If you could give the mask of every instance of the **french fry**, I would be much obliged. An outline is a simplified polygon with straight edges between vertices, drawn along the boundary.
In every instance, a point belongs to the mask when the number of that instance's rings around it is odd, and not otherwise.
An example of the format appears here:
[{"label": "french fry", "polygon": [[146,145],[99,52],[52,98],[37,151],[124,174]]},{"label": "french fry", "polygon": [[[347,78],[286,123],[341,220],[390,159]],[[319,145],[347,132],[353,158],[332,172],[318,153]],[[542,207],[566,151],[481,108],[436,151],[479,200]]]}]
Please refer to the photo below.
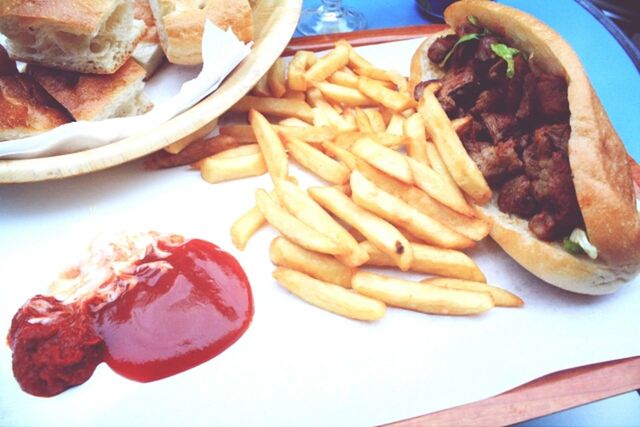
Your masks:
[{"label": "french fry", "polygon": [[318,109],[322,110],[329,123],[329,125],[338,131],[347,132],[356,130],[356,127],[351,124],[346,118],[342,116],[328,103],[323,100],[321,101],[317,101],[316,106]]},{"label": "french fry", "polygon": [[354,67],[353,71],[358,75],[368,77],[375,80],[382,81],[391,82],[390,76],[387,70],[381,69],[371,65],[366,67]]},{"label": "french fry", "polygon": [[416,109],[414,108],[407,108],[407,109],[400,112],[401,115],[405,118],[407,118],[416,113]]},{"label": "french fry", "polygon": [[256,84],[252,90],[251,93],[256,96],[265,97],[270,97],[271,95],[270,90],[269,92],[268,77],[268,73],[267,73],[261,77]]},{"label": "french fry", "polygon": [[265,174],[267,169],[262,153],[258,153],[236,157],[229,157],[217,158],[213,156],[202,160],[200,168],[202,178],[211,183],[215,183]]},{"label": "french fry", "polygon": [[[479,283],[485,282],[486,278],[473,260],[463,252],[412,242],[412,246],[414,257],[409,270],[413,272],[470,280]],[[394,267],[395,265],[392,259],[369,242],[365,241],[360,243],[361,248],[363,248],[367,251],[369,258],[365,265],[371,266],[386,267]]]},{"label": "french fry", "polygon": [[339,44],[347,47],[349,51],[349,60],[348,64],[351,69],[362,68],[371,68],[374,66],[364,58],[356,51],[352,47],[346,40],[341,40],[335,43],[338,45]]},{"label": "french fry", "polygon": [[368,77],[375,80],[384,86],[388,87],[390,89],[407,92],[408,88],[408,83],[406,78],[405,78],[399,73],[395,71],[385,70],[374,67],[366,67],[362,68],[357,68],[354,70],[357,75]]},{"label": "french fry", "polygon": [[520,307],[524,305],[523,300],[514,294],[501,288],[489,285],[485,283],[471,280],[464,280],[452,278],[431,278],[422,280],[421,283],[438,286],[449,289],[454,289],[478,292],[484,292],[490,294],[493,299],[496,306],[509,307]]},{"label": "french fry", "polygon": [[308,67],[315,63],[316,58],[312,51],[298,51],[294,56],[290,62],[288,68],[287,82],[289,89],[296,91],[301,91],[303,92],[307,90],[307,82],[304,75]]},{"label": "french fry", "polygon": [[301,128],[310,128],[313,126],[308,123],[302,120],[295,118],[291,117],[293,118],[288,118],[280,120],[278,123],[279,126],[283,126]]},{"label": "french fry", "polygon": [[475,217],[475,210],[469,205],[457,186],[453,185],[430,167],[409,157],[407,161],[411,169],[416,186],[420,188],[431,197],[448,207],[466,216],[471,217]]},{"label": "french fry", "polygon": [[343,45],[336,44],[335,48],[326,55],[318,59],[305,73],[305,79],[309,82],[314,82],[326,80],[329,76],[347,64],[349,60],[349,48]]},{"label": "french fry", "polygon": [[350,291],[340,286],[331,283],[318,280],[303,273],[290,269],[279,267],[272,273],[275,280],[292,293],[303,300],[320,308],[342,316],[358,320],[371,321],[377,320],[383,317],[386,311],[386,306],[381,302]]},{"label": "french fry", "polygon": [[306,97],[305,92],[300,91],[296,91],[289,89],[287,89],[287,90],[283,96],[283,98],[290,99],[292,99],[300,101],[306,101]]},{"label": "french fry", "polygon": [[397,135],[394,135],[383,132],[366,133],[362,132],[347,132],[343,133],[340,133],[335,136],[335,142],[343,148],[350,149],[357,140],[364,138],[368,138],[381,145],[388,147],[394,148],[402,146],[405,143],[406,137]]},{"label": "french fry", "polygon": [[[357,76],[353,70],[347,66],[345,67],[338,71],[348,74],[358,77]],[[349,49],[351,49],[351,47],[349,44]],[[345,42],[347,41],[342,41]]]},{"label": "french fry", "polygon": [[195,140],[188,138],[184,138],[182,139],[172,143],[165,147],[164,146],[164,151],[171,154],[178,154],[191,144]]},{"label": "french fry", "polygon": [[355,118],[359,133],[360,132],[370,133],[374,131],[372,127],[368,117],[361,108],[355,108],[354,112],[355,114]]},{"label": "french fry", "polygon": [[[409,91],[409,83],[407,78],[406,78],[396,71],[388,71],[387,73],[391,82],[393,82],[397,88],[397,90],[401,92],[408,93]],[[409,96],[413,96],[410,93]]]},{"label": "french fry", "polygon": [[433,199],[421,190],[413,186],[404,183],[380,171],[364,162],[359,162],[357,168],[366,178],[385,191],[396,196],[417,209],[441,223],[463,235],[473,240],[477,241],[481,240],[489,234],[491,226],[488,222],[475,218],[470,218],[454,211]]},{"label": "french fry", "polygon": [[355,169],[358,163],[358,158],[346,149],[336,144],[329,141],[326,141],[321,144],[327,153],[336,158],[351,170]]},{"label": "french fry", "polygon": [[325,101],[325,99],[321,91],[316,87],[311,87],[307,89],[306,94],[307,103],[313,107],[317,107],[317,103],[320,101]]},{"label": "french fry", "polygon": [[358,78],[355,74],[342,70],[338,70],[331,75],[327,80],[328,82],[347,87],[355,88],[357,89],[358,82]]},{"label": "french fry", "polygon": [[386,129],[386,125],[383,117],[379,110],[375,108],[366,108],[362,110],[367,116],[373,132],[385,132]]},{"label": "french fry", "polygon": [[349,261],[349,266],[356,266],[361,265],[367,261],[368,257],[365,251],[358,246],[358,242],[339,224],[315,201],[307,193],[294,184],[282,179],[275,179],[274,181],[276,192],[281,202],[290,213],[308,226],[331,239],[344,249],[343,254]]},{"label": "french fry", "polygon": [[[287,118],[272,126],[277,132],[293,136],[307,142],[318,143],[330,140],[336,139],[336,131],[332,128],[328,126],[322,127],[315,127],[297,118]],[[256,143],[257,139],[251,126],[242,124],[231,124],[220,127],[220,134],[233,137],[239,143]]]},{"label": "french fry", "polygon": [[360,76],[358,83],[358,88],[363,94],[379,103],[385,107],[397,112],[403,111],[413,105],[415,101],[406,93],[398,92],[387,87],[370,78]]},{"label": "french fry", "polygon": [[332,255],[343,254],[348,251],[329,238],[323,235],[305,224],[276,203],[273,200],[265,190],[258,189],[255,194],[257,206],[260,211],[264,216],[269,224],[290,240],[307,249],[314,251]]},{"label": "french fry", "polygon": [[427,243],[450,249],[461,249],[473,246],[474,242],[465,236],[447,227],[408,204],[398,197],[384,191],[365,178],[358,170],[351,173],[350,183],[352,194],[352,198],[356,204],[370,211],[393,224],[406,228],[412,233]]},{"label": "french fry", "polygon": [[458,134],[473,123],[473,119],[472,116],[467,115],[462,117],[451,120],[451,125],[454,131]]},{"label": "french fry", "polygon": [[271,243],[269,252],[271,260],[275,265],[292,269],[304,273],[317,279],[326,282],[334,283],[345,288],[351,288],[351,278],[354,272],[354,269],[343,264],[331,256],[310,251],[282,237],[277,237]]},{"label": "french fry", "polygon": [[210,158],[217,159],[225,159],[241,157],[245,156],[249,156],[257,154],[261,154],[261,150],[259,144],[248,144],[236,147],[232,147],[210,156]]},{"label": "french fry", "polygon": [[314,115],[313,124],[314,127],[330,127],[330,123],[328,118],[326,114],[322,109],[315,107],[312,110]]},{"label": "french fry", "polygon": [[266,220],[256,205],[237,219],[232,225],[230,231],[233,245],[240,250],[244,250],[250,238],[254,235],[256,231],[266,224]]},{"label": "french fry", "polygon": [[287,154],[279,137],[276,131],[261,113],[252,109],[249,113],[249,121],[262,151],[267,168],[272,177],[277,178],[286,178],[288,175],[288,161]]},{"label": "french fry", "polygon": [[404,280],[366,272],[357,272],[352,279],[352,287],[359,293],[384,302],[388,305],[432,314],[455,315],[469,315],[482,313],[494,307],[494,301],[488,293],[452,289]]},{"label": "french fry", "polygon": [[146,169],[160,169],[186,165],[196,162],[202,159],[238,145],[237,139],[233,137],[224,135],[219,135],[214,137],[198,140],[193,142],[176,154],[170,154],[164,150],[159,150],[148,157],[144,163]]},{"label": "french fry", "polygon": [[349,177],[350,172],[348,168],[307,143],[290,135],[283,134],[289,154],[295,160],[302,166],[326,181],[335,184],[342,184],[347,182]]},{"label": "french fry", "polygon": [[422,116],[427,130],[437,148],[449,171],[458,185],[477,203],[481,205],[487,203],[491,197],[491,189],[474,161],[470,158],[456,133],[451,126],[451,122],[431,90],[425,90],[418,109]]},{"label": "french fry", "polygon": [[390,256],[401,270],[405,271],[410,267],[413,257],[411,245],[405,237],[391,224],[356,205],[348,196],[333,187],[313,187],[308,189],[309,194],[323,207],[364,235],[371,243]]},{"label": "french fry", "polygon": [[405,156],[398,152],[375,142],[370,138],[365,138],[367,137],[356,140],[351,147],[351,151],[360,158],[371,165],[391,176],[407,184],[414,184],[413,174]]},{"label": "french fry", "polygon": [[454,180],[441,157],[437,149],[433,143],[427,143],[425,148],[429,162],[433,169],[446,179],[453,185],[456,185]]},{"label": "french fry", "polygon": [[344,119],[349,125],[353,130],[357,129],[357,125],[356,123],[355,116],[348,111],[344,114],[343,115]]},{"label": "french fry", "polygon": [[370,106],[375,105],[375,101],[365,95],[360,91],[358,89],[326,82],[318,82],[314,84],[323,94],[326,98],[352,107],[365,106]]},{"label": "french fry", "polygon": [[[443,179],[447,181],[452,192],[455,193],[455,197],[459,199],[464,197],[462,192],[451,175],[440,155],[437,149],[433,143],[427,143],[425,147],[427,155],[429,162],[432,167]],[[465,215],[470,216],[467,212]]]},{"label": "french fry", "polygon": [[287,90],[286,77],[286,66],[282,57],[279,57],[274,63],[267,73],[267,82],[271,95],[277,98],[283,97]]},{"label": "french fry", "polygon": [[404,134],[408,137],[407,144],[407,152],[408,156],[430,167],[429,157],[428,159],[426,144],[426,134],[424,124],[421,115],[416,113],[408,117],[404,122]]},{"label": "french fry", "polygon": [[230,136],[237,140],[240,143],[256,143],[257,139],[254,132],[252,127],[250,125],[240,124],[228,124],[230,125],[221,126],[219,129],[220,135]]},{"label": "french fry", "polygon": [[386,129],[386,133],[397,135],[404,135],[404,124],[405,118],[400,114],[396,113],[392,115],[388,125]]},{"label": "french fry", "polygon": [[258,97],[249,95],[244,97],[228,110],[232,112],[249,112],[249,110],[254,109],[266,115],[271,115],[281,117],[297,117],[309,123],[313,121],[313,114],[310,106],[305,102],[300,100],[292,99],[268,97]]},{"label": "french fry", "polygon": [[320,127],[310,126],[306,128],[277,125],[273,127],[281,134],[297,138],[306,142],[315,143],[320,143],[324,141],[335,139],[336,133],[334,129],[328,126]]},{"label": "french fry", "polygon": [[397,89],[400,91],[408,91],[408,80],[397,71],[381,69],[372,65],[368,66],[354,67],[355,74],[366,77],[386,83],[391,83],[390,88]]}]

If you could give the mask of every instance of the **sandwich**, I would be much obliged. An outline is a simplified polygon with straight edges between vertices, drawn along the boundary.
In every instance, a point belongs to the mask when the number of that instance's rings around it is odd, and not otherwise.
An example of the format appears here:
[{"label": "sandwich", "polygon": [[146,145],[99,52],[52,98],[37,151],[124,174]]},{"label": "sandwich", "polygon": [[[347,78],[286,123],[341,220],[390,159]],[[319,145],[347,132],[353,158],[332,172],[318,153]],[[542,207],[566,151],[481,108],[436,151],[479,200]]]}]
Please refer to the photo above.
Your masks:
[{"label": "sandwich", "polygon": [[133,52],[132,56],[139,64],[143,66],[146,72],[146,78],[148,79],[152,76],[162,63],[165,57],[162,49],[160,45],[160,41],[155,23],[148,0],[134,0],[134,17],[144,22],[146,26],[146,30],[143,36]]},{"label": "sandwich", "polygon": [[78,121],[94,121],[117,117],[126,117],[142,114],[151,109],[152,105],[143,92],[144,85],[145,71],[135,60],[129,59],[116,73],[108,75],[88,74],[77,73],[30,65],[27,72],[59,103]]},{"label": "sandwich", "polygon": [[450,5],[445,12],[445,19],[450,29],[426,38],[412,58],[410,83],[417,99],[434,93],[448,117],[466,123],[458,128],[459,139],[493,189],[492,201],[477,209],[493,224],[491,236],[511,257],[542,280],[569,291],[593,295],[611,293],[637,275],[640,267],[640,220],[629,161],[625,148],[609,120],[575,52],[557,33],[538,20],[520,11],[491,1],[479,0],[463,0]]},{"label": "sandwich", "polygon": [[8,50],[13,59],[59,69],[84,73],[111,74],[118,70],[130,56],[145,30],[144,22],[134,19],[134,11],[132,2],[128,0],[31,0],[27,1],[8,0],[0,2],[0,31],[8,38]]},{"label": "sandwich", "polygon": [[169,61],[174,64],[193,65],[202,63],[202,56],[201,47],[205,21],[209,20],[214,24],[224,30],[231,28],[235,35],[241,40],[247,42],[251,40],[253,36],[251,8],[247,0],[149,0],[159,34],[162,47]]},{"label": "sandwich", "polygon": [[55,103],[37,84],[30,76],[15,73],[0,76],[0,126],[0,141],[24,138],[48,131],[69,122],[70,120],[64,109]]}]

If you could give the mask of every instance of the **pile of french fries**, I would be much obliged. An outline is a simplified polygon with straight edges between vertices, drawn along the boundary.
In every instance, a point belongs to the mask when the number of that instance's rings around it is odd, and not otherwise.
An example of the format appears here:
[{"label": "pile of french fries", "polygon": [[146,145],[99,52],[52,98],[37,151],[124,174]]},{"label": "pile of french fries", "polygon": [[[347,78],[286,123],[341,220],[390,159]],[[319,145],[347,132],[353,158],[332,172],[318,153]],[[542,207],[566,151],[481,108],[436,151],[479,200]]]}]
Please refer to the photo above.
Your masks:
[{"label": "pile of french fries", "polygon": [[[511,292],[487,284],[484,274],[464,251],[488,235],[491,226],[477,216],[473,205],[487,203],[492,192],[477,167],[465,151],[455,130],[464,123],[449,120],[433,93],[434,88],[429,86],[419,104],[413,98],[406,78],[396,72],[377,68],[361,56],[346,42],[340,40],[326,56],[318,57],[312,52],[298,51],[288,64],[280,58],[252,91],[231,109],[236,113],[247,113],[248,124],[221,125],[219,138],[233,138],[238,145],[215,154],[197,163],[205,180],[215,182],[270,173],[274,190],[258,189],[255,194],[255,206],[235,221],[231,228],[232,243],[242,251],[253,234],[267,223],[281,234],[270,243],[270,260],[277,266],[272,276],[289,291],[309,303],[339,315],[362,320],[376,320],[384,316],[387,305],[434,314],[465,315],[482,313],[496,306],[519,307],[524,302]],[[291,160],[326,183],[304,190],[290,174],[289,164]],[[417,282],[366,271],[366,267],[389,267],[433,276]]]}]

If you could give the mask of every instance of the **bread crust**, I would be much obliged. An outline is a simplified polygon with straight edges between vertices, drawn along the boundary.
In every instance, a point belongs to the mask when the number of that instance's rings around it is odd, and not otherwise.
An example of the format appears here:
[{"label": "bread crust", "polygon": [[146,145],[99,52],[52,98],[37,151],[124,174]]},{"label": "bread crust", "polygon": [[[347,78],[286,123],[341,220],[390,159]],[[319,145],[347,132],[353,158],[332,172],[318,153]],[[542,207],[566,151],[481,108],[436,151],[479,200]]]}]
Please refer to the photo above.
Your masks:
[{"label": "bread crust", "polygon": [[[112,74],[128,59],[146,30],[144,21],[133,19],[133,7],[129,0],[102,0],[98,1],[76,0],[65,2],[58,0],[35,0],[21,3],[13,8],[14,2],[1,3],[8,13],[0,16],[0,30],[7,36],[9,53],[13,59],[60,69],[85,73]],[[83,13],[88,15],[85,23]]]},{"label": "bread crust", "polygon": [[27,1],[21,0],[5,0],[0,3],[0,18],[17,18],[22,26],[27,26],[35,22],[56,27],[61,30],[75,34],[96,35],[103,23],[122,0],[31,0]]},{"label": "bread crust", "polygon": [[[526,226],[527,221],[501,213],[495,206],[486,207],[483,213],[493,219],[492,238],[510,255],[526,268],[544,280],[562,288],[581,293],[609,293],[635,275],[640,267],[640,216],[637,211],[633,182],[625,148],[610,122],[575,52],[557,33],[533,17],[510,7],[486,0],[462,0],[451,5],[445,12],[445,20],[453,29],[465,23],[469,15],[473,15],[482,26],[505,37],[511,45],[532,55],[530,61],[532,67],[566,78],[568,88],[571,134],[568,145],[569,159],[578,201],[590,240],[598,249],[599,257],[596,263],[583,256],[573,256],[564,251],[559,245],[546,243],[534,238]],[[411,81],[415,86],[433,68],[426,57],[428,48],[435,38],[430,36],[420,47],[412,59]],[[518,224],[511,227],[506,224]]]},{"label": "bread crust", "polygon": [[620,266],[640,264],[640,217],[637,211],[633,183],[624,145],[613,128],[595,92],[577,55],[560,35],[536,19],[515,9],[492,2],[480,0],[466,0],[453,4],[445,13],[445,20],[454,28],[464,23],[469,15],[474,15],[482,25],[495,32],[507,36],[513,45],[525,51],[533,53],[533,65],[547,72],[565,77],[568,84],[568,97],[571,114],[570,118],[571,134],[569,141],[569,157],[577,196],[590,240],[598,248],[600,256],[610,264]]},{"label": "bread crust", "polygon": [[146,26],[146,30],[140,41],[143,42],[160,44],[160,41],[157,29],[151,8],[148,0],[134,0],[134,19],[142,20]]},{"label": "bread crust", "polygon": [[176,64],[191,65],[202,63],[201,46],[205,20],[210,19],[214,24],[223,29],[231,28],[237,37],[241,40],[247,42],[253,39],[253,22],[251,9],[247,0],[205,0],[198,2],[191,0],[149,0],[159,33],[162,46],[169,61]]},{"label": "bread crust", "polygon": [[[113,103],[121,103],[122,93],[131,92],[131,88],[138,86],[142,90],[142,81],[146,75],[144,68],[131,58],[116,73],[109,75],[102,75],[82,74],[46,68],[38,66],[29,66],[28,73],[33,76],[37,82],[77,120],[100,120],[112,116],[104,112],[116,110]],[[139,91],[134,91],[126,102],[133,103]]]},{"label": "bread crust", "polygon": [[39,86],[28,76],[20,74],[0,76],[0,117],[0,141],[21,138],[48,131],[70,121],[63,109],[55,104]]},{"label": "bread crust", "polygon": [[500,211],[495,202],[483,207],[476,207],[481,217],[492,223],[490,235],[502,249],[521,265],[536,276],[548,283],[571,292],[593,295],[602,295],[614,292],[637,275],[637,269],[633,266],[615,266],[599,260],[592,260],[585,256],[575,256],[564,250],[558,242],[546,242],[538,239],[529,231],[527,221]]}]

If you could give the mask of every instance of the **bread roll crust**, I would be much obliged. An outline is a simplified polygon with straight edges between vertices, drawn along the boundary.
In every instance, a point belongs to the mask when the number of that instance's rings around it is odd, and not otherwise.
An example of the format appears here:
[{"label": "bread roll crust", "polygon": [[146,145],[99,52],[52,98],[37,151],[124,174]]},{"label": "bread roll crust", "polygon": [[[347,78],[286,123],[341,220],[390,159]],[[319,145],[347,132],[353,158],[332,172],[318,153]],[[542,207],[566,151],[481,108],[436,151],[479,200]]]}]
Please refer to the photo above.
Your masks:
[{"label": "bread roll crust", "polygon": [[[536,69],[565,77],[568,87],[571,134],[568,145],[569,158],[577,197],[590,241],[598,250],[598,259],[593,261],[584,256],[574,256],[564,251],[559,244],[540,241],[528,230],[527,221],[498,211],[495,201],[480,210],[493,221],[491,236],[508,254],[535,275],[552,284],[574,292],[593,294],[610,293],[636,275],[640,266],[640,222],[630,167],[624,146],[611,124],[575,52],[557,33],[533,17],[513,8],[485,0],[462,0],[451,5],[444,13],[446,22],[454,29],[467,22],[467,16],[473,15],[481,26],[506,38],[510,45],[530,54],[530,64]],[[425,56],[432,42],[445,33],[438,33],[428,37],[413,55],[411,69],[411,87],[440,71]]]},{"label": "bread roll crust", "polygon": [[72,0],[68,1],[56,0],[43,0],[17,1],[12,0],[2,4],[4,14],[0,14],[0,30],[7,36],[9,53],[13,59],[71,71],[101,74],[112,74],[128,59],[146,29],[144,22],[133,18],[133,6],[130,0]]},{"label": "bread roll crust", "polygon": [[0,76],[0,117],[0,141],[23,138],[50,130],[70,121],[63,109],[56,105],[38,85],[29,76],[18,74]]},{"label": "bread roll crust", "polygon": [[191,65],[202,63],[201,44],[206,19],[211,20],[214,24],[223,29],[231,28],[237,37],[241,40],[247,42],[253,39],[253,22],[251,9],[247,0],[149,0],[159,33],[162,46],[169,61],[176,64]]},{"label": "bread roll crust", "polygon": [[[46,68],[38,66],[29,66],[28,73],[34,77],[37,82],[77,120],[100,120],[112,117],[122,116],[126,114],[118,114],[126,104],[133,104],[136,100],[143,87],[143,80],[146,75],[144,68],[131,58],[117,72],[111,75],[102,75],[82,74]],[[126,110],[132,112],[131,108]]]},{"label": "bread roll crust", "polygon": [[27,1],[21,0],[7,0],[0,3],[0,17],[9,17],[21,20],[21,25],[27,26],[36,21],[74,34],[95,35],[102,25],[121,0],[31,0]]},{"label": "bread roll crust", "polygon": [[640,216],[637,211],[632,178],[625,148],[610,122],[599,100],[577,55],[566,41],[557,33],[538,20],[518,10],[486,0],[464,0],[454,4],[445,11],[445,21],[454,28],[465,23],[469,15],[475,16],[481,25],[496,33],[506,36],[513,46],[533,54],[531,61],[533,66],[546,72],[565,77],[568,84],[571,134],[568,145],[570,162],[577,196],[590,241],[598,248],[600,256],[609,264],[621,266],[640,264]]}]

